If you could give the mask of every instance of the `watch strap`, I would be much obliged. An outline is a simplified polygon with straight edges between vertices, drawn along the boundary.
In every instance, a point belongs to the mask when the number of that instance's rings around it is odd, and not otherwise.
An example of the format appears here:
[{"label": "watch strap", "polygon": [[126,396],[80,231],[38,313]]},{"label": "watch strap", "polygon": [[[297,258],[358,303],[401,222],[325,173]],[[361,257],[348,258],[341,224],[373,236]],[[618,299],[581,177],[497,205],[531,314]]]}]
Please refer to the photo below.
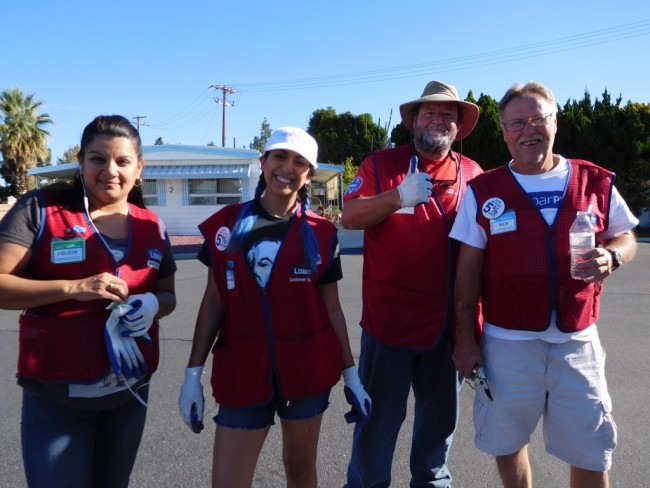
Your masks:
[{"label": "watch strap", "polygon": [[614,249],[606,248],[606,249],[610,254],[612,258],[612,266],[611,270],[613,271],[619,268],[622,264],[622,259],[621,255],[618,251]]}]

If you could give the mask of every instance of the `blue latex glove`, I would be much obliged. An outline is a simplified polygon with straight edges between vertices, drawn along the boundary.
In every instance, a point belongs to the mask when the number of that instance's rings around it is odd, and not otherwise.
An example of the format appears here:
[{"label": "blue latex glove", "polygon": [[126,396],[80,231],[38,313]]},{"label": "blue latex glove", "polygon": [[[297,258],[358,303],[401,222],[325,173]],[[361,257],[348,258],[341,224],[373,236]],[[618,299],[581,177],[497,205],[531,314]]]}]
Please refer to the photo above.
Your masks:
[{"label": "blue latex glove", "polygon": [[153,293],[149,292],[148,293],[129,296],[125,304],[130,306],[129,310],[122,316],[122,323],[126,329],[121,335],[132,337],[141,337],[150,344],[151,342],[148,331],[152,324],[159,309],[159,303],[156,297]]},{"label": "blue latex glove", "polygon": [[120,318],[131,308],[126,304],[115,303],[107,307],[112,310],[105,327],[105,340],[110,363],[114,373],[127,379],[132,377],[139,378],[143,376],[147,368],[145,360],[135,341],[132,337],[127,337],[122,335],[123,329]]},{"label": "blue latex glove", "polygon": [[184,381],[181,387],[178,403],[180,414],[184,421],[193,432],[198,434],[203,428],[204,399],[203,388],[201,382],[201,376],[204,366],[199,366],[195,367],[186,367]]},{"label": "blue latex glove", "polygon": [[364,422],[370,417],[371,411],[371,406],[372,402],[365,390],[359,379],[358,372],[356,366],[352,366],[343,370],[344,388],[344,393],[347,401],[352,407],[351,411],[343,415],[348,423],[353,423],[359,421]]}]

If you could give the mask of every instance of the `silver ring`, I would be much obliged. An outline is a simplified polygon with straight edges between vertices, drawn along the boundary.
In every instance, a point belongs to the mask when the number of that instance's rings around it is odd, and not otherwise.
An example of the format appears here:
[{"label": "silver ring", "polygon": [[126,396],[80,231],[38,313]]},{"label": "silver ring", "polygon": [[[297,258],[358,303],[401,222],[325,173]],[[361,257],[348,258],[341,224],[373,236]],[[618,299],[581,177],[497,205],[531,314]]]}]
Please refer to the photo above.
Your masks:
[{"label": "silver ring", "polygon": [[109,283],[106,288],[107,291],[110,291],[111,290],[113,285],[111,284],[113,283]]}]

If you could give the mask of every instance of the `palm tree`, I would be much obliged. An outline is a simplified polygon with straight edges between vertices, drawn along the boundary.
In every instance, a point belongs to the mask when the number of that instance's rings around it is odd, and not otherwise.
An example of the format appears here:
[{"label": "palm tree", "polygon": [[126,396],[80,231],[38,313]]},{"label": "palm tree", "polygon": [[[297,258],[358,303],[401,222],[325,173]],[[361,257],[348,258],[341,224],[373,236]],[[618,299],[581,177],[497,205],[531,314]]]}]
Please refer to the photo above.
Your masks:
[{"label": "palm tree", "polygon": [[4,161],[0,173],[10,186],[10,193],[17,198],[28,191],[29,182],[27,171],[36,166],[39,161],[46,160],[49,156],[46,140],[48,133],[42,126],[53,123],[48,114],[40,114],[39,109],[43,103],[34,100],[34,95],[23,96],[22,92],[17,87],[3,91],[0,95],[0,122],[0,151]]}]

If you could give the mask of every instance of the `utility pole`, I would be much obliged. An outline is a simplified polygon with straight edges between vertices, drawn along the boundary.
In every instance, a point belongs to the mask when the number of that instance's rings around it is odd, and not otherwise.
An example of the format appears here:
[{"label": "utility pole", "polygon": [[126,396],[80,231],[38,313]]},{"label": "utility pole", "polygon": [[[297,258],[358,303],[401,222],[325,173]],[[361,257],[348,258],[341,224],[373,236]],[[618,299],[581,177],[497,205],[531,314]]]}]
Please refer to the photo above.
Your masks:
[{"label": "utility pole", "polygon": [[[136,121],[136,128],[139,133],[140,127],[140,119],[143,119],[147,117],[145,116],[141,116],[137,115],[133,117]],[[144,123],[143,125],[145,125]]]},{"label": "utility pole", "polygon": [[228,87],[223,85],[211,85],[212,88],[222,91],[223,98],[214,98],[215,102],[223,105],[222,116],[222,147],[225,147],[226,137],[226,106],[232,107],[234,104],[234,102],[228,102],[226,99],[228,93],[232,94],[237,93],[232,87]]}]

